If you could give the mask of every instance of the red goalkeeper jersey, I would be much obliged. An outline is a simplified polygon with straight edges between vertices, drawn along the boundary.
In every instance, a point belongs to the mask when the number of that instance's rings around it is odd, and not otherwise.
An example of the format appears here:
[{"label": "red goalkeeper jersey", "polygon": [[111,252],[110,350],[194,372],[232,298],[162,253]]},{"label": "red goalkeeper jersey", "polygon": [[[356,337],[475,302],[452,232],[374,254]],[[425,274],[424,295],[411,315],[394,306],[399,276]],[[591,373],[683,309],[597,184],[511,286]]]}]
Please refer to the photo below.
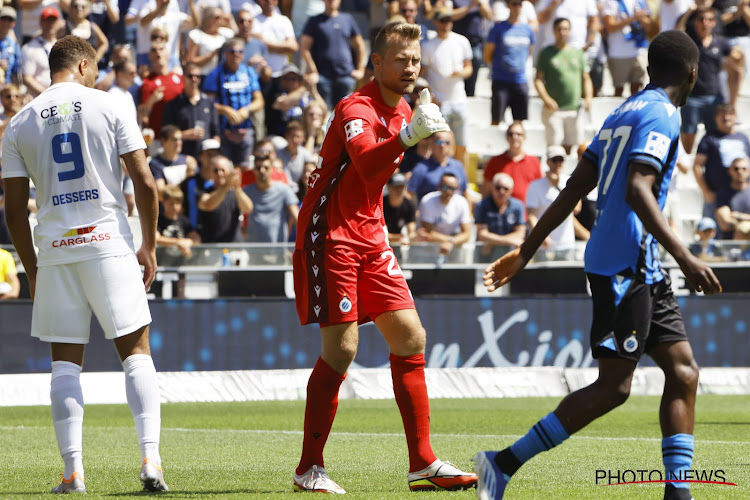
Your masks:
[{"label": "red goalkeeper jersey", "polygon": [[299,216],[296,249],[341,245],[364,251],[385,246],[385,237],[382,201],[382,189],[401,161],[404,151],[397,137],[400,130],[407,125],[411,115],[411,109],[403,97],[395,108],[389,106],[383,101],[377,82],[373,81],[339,102],[333,111],[322,147],[318,167],[309,177],[308,187]]}]

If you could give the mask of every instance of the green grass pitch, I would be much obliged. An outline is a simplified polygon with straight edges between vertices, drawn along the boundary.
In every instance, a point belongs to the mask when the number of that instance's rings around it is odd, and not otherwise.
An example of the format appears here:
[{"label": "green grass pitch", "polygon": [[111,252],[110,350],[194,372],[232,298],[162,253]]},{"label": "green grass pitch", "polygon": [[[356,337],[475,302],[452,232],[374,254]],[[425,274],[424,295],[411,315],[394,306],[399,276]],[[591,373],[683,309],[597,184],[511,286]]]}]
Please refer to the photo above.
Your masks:
[{"label": "green grass pitch", "polygon": [[[162,498],[223,499],[300,498],[300,494],[291,493],[291,476],[301,449],[304,402],[252,402],[211,404],[166,404],[162,406],[162,454],[166,479],[172,491]],[[663,485],[604,486],[595,484],[596,469],[662,469],[657,397],[633,397],[622,407],[595,422],[555,450],[535,457],[517,473],[506,492],[506,499],[656,499],[662,499]],[[409,493],[406,481],[408,458],[399,414],[394,401],[342,400],[326,451],[327,471],[354,499],[475,498],[474,492]],[[558,398],[525,398],[517,399],[432,400],[432,443],[438,457],[470,470],[472,457],[478,450],[499,449],[510,444],[557,404]],[[726,480],[739,486],[695,485],[691,488],[696,499],[749,499],[750,491],[750,396],[703,396],[698,398],[694,469],[724,470]],[[0,499],[47,498],[62,469],[48,407],[0,407]],[[84,460],[88,498],[116,499],[143,496],[137,476],[140,457],[128,406],[89,405],[84,412]]]}]

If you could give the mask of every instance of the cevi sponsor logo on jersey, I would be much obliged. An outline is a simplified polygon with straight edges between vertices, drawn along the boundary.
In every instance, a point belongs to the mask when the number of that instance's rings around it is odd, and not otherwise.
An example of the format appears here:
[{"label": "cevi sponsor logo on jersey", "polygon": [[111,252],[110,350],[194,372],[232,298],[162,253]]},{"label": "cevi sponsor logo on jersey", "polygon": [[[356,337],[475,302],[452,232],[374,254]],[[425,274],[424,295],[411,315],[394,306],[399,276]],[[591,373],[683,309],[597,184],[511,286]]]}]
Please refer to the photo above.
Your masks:
[{"label": "cevi sponsor logo on jersey", "polygon": [[87,244],[99,241],[105,241],[110,240],[110,233],[95,234],[91,234],[97,226],[91,226],[82,228],[72,229],[64,234],[62,239],[52,241],[53,248],[68,247]]},{"label": "cevi sponsor logo on jersey", "polygon": [[42,124],[43,126],[56,124],[75,121],[79,121],[81,119],[82,103],[79,101],[74,101],[69,103],[65,102],[61,104],[57,104],[41,110],[39,114],[43,121]]}]

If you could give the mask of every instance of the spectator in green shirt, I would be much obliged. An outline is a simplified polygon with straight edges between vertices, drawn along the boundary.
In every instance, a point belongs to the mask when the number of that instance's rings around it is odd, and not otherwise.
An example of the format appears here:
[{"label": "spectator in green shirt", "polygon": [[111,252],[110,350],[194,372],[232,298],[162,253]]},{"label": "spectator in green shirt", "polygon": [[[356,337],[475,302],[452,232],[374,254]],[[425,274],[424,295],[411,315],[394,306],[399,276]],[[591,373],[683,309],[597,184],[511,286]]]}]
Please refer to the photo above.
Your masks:
[{"label": "spectator in green shirt", "polygon": [[589,110],[593,94],[593,86],[585,60],[584,52],[569,45],[568,41],[571,27],[570,21],[565,18],[557,18],[553,25],[555,44],[545,47],[539,54],[535,79],[535,86],[539,96],[544,102],[542,113],[542,120],[545,126],[547,146],[562,145],[568,154],[583,141],[583,132],[581,106]]}]

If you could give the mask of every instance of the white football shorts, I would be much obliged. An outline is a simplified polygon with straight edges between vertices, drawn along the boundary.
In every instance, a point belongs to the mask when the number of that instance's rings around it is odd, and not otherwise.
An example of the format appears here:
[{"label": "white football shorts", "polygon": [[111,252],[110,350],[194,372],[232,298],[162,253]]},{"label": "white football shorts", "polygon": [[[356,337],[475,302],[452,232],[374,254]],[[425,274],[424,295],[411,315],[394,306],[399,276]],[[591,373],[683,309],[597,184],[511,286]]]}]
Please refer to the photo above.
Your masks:
[{"label": "white football shorts", "polygon": [[91,317],[92,311],[96,316],[108,340],[132,333],[152,322],[140,268],[135,254],[119,255],[73,263],[41,267],[38,271],[33,309],[31,335],[47,342],[85,344],[89,341]]}]

